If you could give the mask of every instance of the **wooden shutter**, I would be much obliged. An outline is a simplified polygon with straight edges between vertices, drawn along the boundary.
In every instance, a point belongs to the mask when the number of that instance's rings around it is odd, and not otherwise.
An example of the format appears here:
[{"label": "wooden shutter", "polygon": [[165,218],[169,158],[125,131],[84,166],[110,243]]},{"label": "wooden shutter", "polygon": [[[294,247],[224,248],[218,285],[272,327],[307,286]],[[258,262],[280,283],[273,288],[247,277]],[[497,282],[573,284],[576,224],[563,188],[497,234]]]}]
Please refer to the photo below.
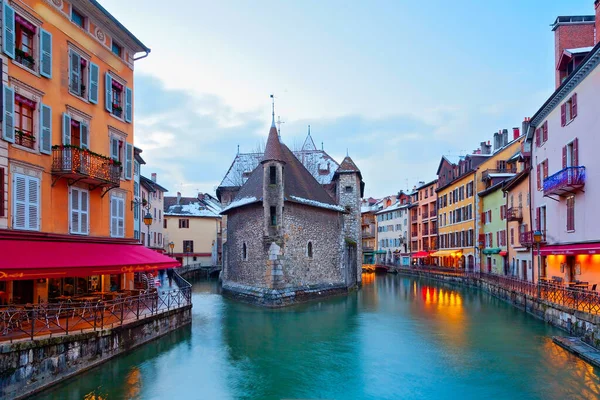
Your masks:
[{"label": "wooden shutter", "polygon": [[490,222],[491,224],[492,220],[492,213],[490,209],[488,212],[488,222]]},{"label": "wooden shutter", "polygon": [[13,229],[26,229],[27,223],[27,177],[23,175],[13,174]]},{"label": "wooden shutter", "polygon": [[41,153],[51,154],[52,140],[52,111],[50,106],[41,103],[40,110],[40,134],[39,149]]},{"label": "wooden shutter", "polygon": [[63,113],[62,135],[62,141],[63,145],[70,145],[71,143],[71,118],[69,114]]},{"label": "wooden shutter", "polygon": [[89,129],[88,125],[83,122],[80,122],[80,138],[81,148],[88,149],[89,147]]},{"label": "wooden shutter", "polygon": [[119,141],[117,138],[111,137],[110,142],[110,157],[114,160],[119,160]]},{"label": "wooden shutter", "polygon": [[132,89],[128,87],[126,87],[125,92],[125,121],[129,123],[133,122],[132,121]]},{"label": "wooden shutter", "polygon": [[567,146],[563,146],[562,151],[562,167],[563,169],[567,168]]},{"label": "wooden shutter", "polygon": [[2,138],[7,141],[13,143],[15,138],[14,117],[14,90],[4,84],[3,89],[3,104],[4,112],[2,124]]},{"label": "wooden shutter", "polygon": [[541,164],[538,164],[536,170],[537,185],[537,189],[538,191],[541,190]]},{"label": "wooden shutter", "polygon": [[514,245],[514,228],[511,228],[510,233],[510,244],[513,245]]},{"label": "wooden shutter", "polygon": [[106,72],[105,75],[105,107],[107,111],[112,113],[112,78],[108,72]]},{"label": "wooden shutter", "polygon": [[561,105],[561,125],[563,128],[566,124],[566,108],[567,104],[566,103]]},{"label": "wooden shutter", "polygon": [[52,35],[47,31],[43,29],[40,29],[40,75],[50,79],[52,76]]},{"label": "wooden shutter", "polygon": [[89,71],[89,83],[88,98],[90,103],[97,104],[98,102],[99,78],[99,69],[98,65],[90,62]]},{"label": "wooden shutter", "polygon": [[572,106],[571,118],[574,119],[577,115],[577,93],[574,93],[571,99],[571,108]]},{"label": "wooden shutter", "polygon": [[5,215],[4,207],[5,203],[5,192],[6,194],[5,187],[5,181],[4,168],[0,168],[0,217],[4,217]]},{"label": "wooden shutter", "polygon": [[15,56],[15,12],[13,8],[8,5],[8,1],[3,1],[3,13],[2,17],[3,21],[3,35],[2,39],[3,49],[4,53],[14,60]]},{"label": "wooden shutter", "polygon": [[573,150],[573,160],[572,165],[575,166],[579,166],[578,149],[578,138],[575,138],[572,144]]},{"label": "wooden shutter", "polygon": [[124,199],[122,198],[117,198],[117,202],[118,206],[117,208],[118,214],[118,229],[117,236],[120,237],[124,237],[124,228],[125,230],[124,223]]},{"label": "wooden shutter", "polygon": [[129,143],[126,143],[125,165],[125,179],[130,180],[131,180],[132,176],[133,156],[133,145]]},{"label": "wooden shutter", "polygon": [[81,58],[79,54],[71,50],[69,54],[69,87],[71,92],[77,95],[81,95],[81,78],[80,74],[81,68]]},{"label": "wooden shutter", "polygon": [[80,213],[80,233],[85,234],[89,234],[89,211],[88,213],[89,205],[89,195],[87,191],[81,190],[79,195],[80,199],[79,207]]},{"label": "wooden shutter", "polygon": [[535,139],[536,147],[540,147],[541,143],[541,132],[540,128],[537,128],[535,131]]},{"label": "wooden shutter", "polygon": [[536,209],[536,220],[535,222],[536,230],[541,230],[541,209],[542,208],[538,207]]},{"label": "wooden shutter", "polygon": [[575,200],[574,196],[571,196],[567,198],[567,231],[571,231],[575,230],[574,211],[574,206]]},{"label": "wooden shutter", "polygon": [[110,207],[110,233],[112,237],[116,237],[118,233],[118,209],[117,198],[113,196],[111,196]]},{"label": "wooden shutter", "polygon": [[39,180],[30,176],[28,179],[28,228],[31,230],[39,230],[39,203],[40,205],[39,196]]},{"label": "wooden shutter", "polygon": [[543,142],[546,142],[548,139],[548,121],[545,121],[542,127],[543,135]]},{"label": "wooden shutter", "polygon": [[70,195],[70,204],[71,208],[70,215],[70,233],[81,233],[80,230],[80,190],[76,188],[71,188]]},{"label": "wooden shutter", "polygon": [[546,159],[543,163],[543,176],[545,180],[548,176],[548,159]]}]

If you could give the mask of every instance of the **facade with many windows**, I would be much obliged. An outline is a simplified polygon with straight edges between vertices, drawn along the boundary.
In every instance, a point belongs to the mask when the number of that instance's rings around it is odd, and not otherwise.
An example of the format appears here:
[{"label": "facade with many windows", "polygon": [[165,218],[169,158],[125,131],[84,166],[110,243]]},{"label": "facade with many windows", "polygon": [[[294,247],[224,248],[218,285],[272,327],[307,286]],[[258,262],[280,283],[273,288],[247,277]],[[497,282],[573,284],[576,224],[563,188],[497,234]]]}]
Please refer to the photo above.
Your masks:
[{"label": "facade with many windows", "polygon": [[437,180],[427,183],[422,182],[420,186],[414,189],[412,197],[411,218],[411,247],[413,263],[432,265],[437,263],[437,258],[431,257],[431,254],[437,251],[438,218],[437,211],[437,195],[436,191],[437,185]]},{"label": "facade with many windows", "polygon": [[[151,51],[96,2],[82,1],[7,0],[2,2],[2,116],[0,148],[0,211],[1,245],[12,246],[16,244],[9,238],[30,238],[29,251],[35,251],[35,240],[41,236],[75,244],[72,251],[87,251],[82,246],[98,242],[125,244],[134,238],[132,203],[134,199],[133,160],[133,67],[136,53],[146,55]],[[74,284],[72,275],[85,270],[85,266],[55,273],[57,278],[47,279],[38,271],[23,271],[7,262],[0,282],[14,276],[19,279],[1,284],[4,294],[0,302],[28,302],[47,301],[58,295],[86,293],[92,287],[91,280]],[[133,273],[123,273],[119,260],[115,259],[110,267],[111,275],[93,280],[95,289],[126,288],[133,285]],[[115,43],[122,51],[118,54],[111,50]],[[61,245],[53,246],[59,256]],[[144,265],[155,268],[150,259]],[[54,261],[49,253],[47,262]]]},{"label": "facade with many windows", "polygon": [[[164,239],[165,235],[164,228],[164,194],[169,191],[157,182],[157,173],[152,173],[150,178],[146,178],[143,174],[140,178],[141,192],[141,202],[137,205],[142,223],[140,229],[140,242],[144,245],[153,249],[163,251],[167,251],[167,244]],[[152,217],[151,224],[146,226],[145,218],[148,214]]]},{"label": "facade with many windows", "polygon": [[410,265],[410,241],[409,230],[410,224],[409,220],[410,208],[409,196],[400,197],[395,203],[381,210],[376,213],[377,231],[377,255],[378,261],[390,264]]}]

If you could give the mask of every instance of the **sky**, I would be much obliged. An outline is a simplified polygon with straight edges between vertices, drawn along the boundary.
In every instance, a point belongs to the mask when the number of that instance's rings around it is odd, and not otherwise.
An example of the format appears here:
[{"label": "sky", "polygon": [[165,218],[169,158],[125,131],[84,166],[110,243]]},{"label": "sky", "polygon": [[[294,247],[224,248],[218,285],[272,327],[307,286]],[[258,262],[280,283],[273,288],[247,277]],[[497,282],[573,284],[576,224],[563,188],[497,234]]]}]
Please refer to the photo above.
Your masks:
[{"label": "sky", "polygon": [[153,51],[148,57],[136,62],[134,92],[135,145],[143,150],[142,175],[158,174],[158,181],[174,195],[193,196],[200,192],[213,194],[236,155],[238,144],[241,152],[252,152],[265,143],[271,121],[270,93],[275,93],[275,114],[282,117],[281,138],[291,149],[304,141],[309,123],[313,140],[340,163],[347,152],[361,170],[366,185],[365,196],[380,197],[413,187],[417,182],[434,180],[441,155],[457,156],[470,153],[500,129],[520,127],[524,117],[533,115],[554,90],[554,35],[550,27],[558,15],[594,15],[594,0],[507,0],[349,1],[327,0],[280,1],[130,0],[101,0],[101,4]]}]

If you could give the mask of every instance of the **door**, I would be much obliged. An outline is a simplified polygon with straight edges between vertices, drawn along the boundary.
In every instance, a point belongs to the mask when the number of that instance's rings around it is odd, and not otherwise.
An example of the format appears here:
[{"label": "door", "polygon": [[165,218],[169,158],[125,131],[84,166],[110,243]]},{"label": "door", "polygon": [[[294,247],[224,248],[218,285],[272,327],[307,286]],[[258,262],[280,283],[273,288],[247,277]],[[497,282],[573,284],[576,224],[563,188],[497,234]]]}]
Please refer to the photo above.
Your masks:
[{"label": "door", "polygon": [[487,257],[487,272],[490,273],[492,272],[492,259],[491,257]]},{"label": "door", "polygon": [[567,256],[567,265],[565,273],[565,279],[569,282],[574,282],[576,281],[575,270],[575,257],[573,256]]},{"label": "door", "polygon": [[522,260],[521,262],[522,266],[522,276],[524,280],[528,280],[527,275],[527,262],[526,260]]},{"label": "door", "polygon": [[34,291],[34,280],[19,280],[17,281],[13,281],[13,296],[12,296],[14,304],[22,304],[33,303]]}]

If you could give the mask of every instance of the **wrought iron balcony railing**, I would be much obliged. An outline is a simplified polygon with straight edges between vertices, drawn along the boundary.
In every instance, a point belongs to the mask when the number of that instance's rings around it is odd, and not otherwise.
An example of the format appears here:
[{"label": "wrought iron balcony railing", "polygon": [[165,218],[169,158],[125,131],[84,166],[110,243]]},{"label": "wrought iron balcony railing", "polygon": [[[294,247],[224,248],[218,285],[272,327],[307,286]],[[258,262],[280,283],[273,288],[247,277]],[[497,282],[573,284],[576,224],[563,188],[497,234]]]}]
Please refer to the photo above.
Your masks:
[{"label": "wrought iron balcony railing", "polygon": [[521,221],[523,218],[522,208],[520,207],[512,207],[507,210],[507,220],[510,221]]},{"label": "wrought iron balcony railing", "polygon": [[581,189],[585,186],[586,174],[586,168],[583,166],[578,166],[576,167],[567,167],[545,179],[543,183],[544,195],[556,195],[563,196],[574,192]]},{"label": "wrought iron balcony railing", "polygon": [[[519,234],[519,242],[522,246],[531,247],[535,245],[534,235],[534,231],[526,231],[528,232],[523,232]],[[545,231],[541,231],[542,235],[541,243],[546,243],[546,233]]]},{"label": "wrought iron balcony railing", "polygon": [[71,180],[73,184],[75,181],[89,184],[95,187],[105,187],[109,186],[116,187],[120,186],[121,168],[120,163],[112,160],[107,157],[93,153],[88,150],[72,146],[53,146],[53,153],[52,174],[59,177],[63,177]]}]

